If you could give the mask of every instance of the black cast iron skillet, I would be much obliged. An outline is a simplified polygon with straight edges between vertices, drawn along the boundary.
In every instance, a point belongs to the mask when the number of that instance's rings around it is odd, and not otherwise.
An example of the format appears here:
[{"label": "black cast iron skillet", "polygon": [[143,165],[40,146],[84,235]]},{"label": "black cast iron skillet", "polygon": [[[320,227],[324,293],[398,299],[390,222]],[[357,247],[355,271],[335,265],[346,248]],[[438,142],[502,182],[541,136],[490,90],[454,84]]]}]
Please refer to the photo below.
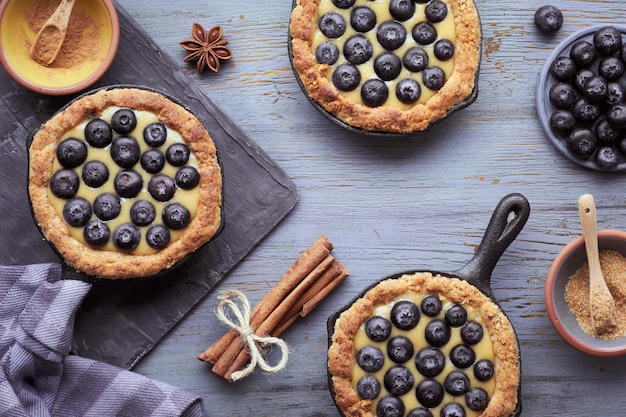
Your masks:
[{"label": "black cast iron skillet", "polygon": [[[412,275],[417,273],[426,272],[447,277],[461,279],[470,283],[495,303],[498,304],[491,289],[491,276],[496,264],[504,252],[515,239],[523,228],[530,214],[530,204],[522,194],[514,193],[506,196],[501,200],[495,209],[489,222],[481,242],[472,259],[464,266],[452,273],[436,271],[408,271],[392,275],[372,284],[365,289],[348,304],[330,316],[327,323],[328,339],[328,345],[331,345],[336,321],[343,312],[352,306],[358,299],[363,297],[368,291],[384,280],[397,279],[404,275]],[[522,407],[521,402],[521,381],[518,381],[518,400],[516,408],[510,417],[520,417]],[[329,371],[328,375],[329,387],[334,402],[336,397]],[[337,406],[338,411],[343,415],[341,409]],[[516,338],[518,347],[519,352],[519,342]]]}]

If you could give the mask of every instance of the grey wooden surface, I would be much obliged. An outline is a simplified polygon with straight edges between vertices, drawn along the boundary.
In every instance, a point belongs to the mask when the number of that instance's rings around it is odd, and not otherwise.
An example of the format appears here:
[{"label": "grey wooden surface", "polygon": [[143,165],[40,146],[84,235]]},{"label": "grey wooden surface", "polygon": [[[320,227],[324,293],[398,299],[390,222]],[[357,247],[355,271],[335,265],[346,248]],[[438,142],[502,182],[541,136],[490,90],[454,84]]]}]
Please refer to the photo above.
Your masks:
[{"label": "grey wooden surface", "polygon": [[[561,339],[549,322],[543,301],[545,278],[551,262],[562,247],[580,233],[576,202],[580,194],[593,193],[598,208],[599,228],[626,229],[625,174],[608,174],[585,170],[558,154],[543,136],[535,113],[535,89],[538,74],[552,48],[573,31],[595,24],[622,23],[626,15],[623,0],[554,0],[565,16],[564,28],[554,36],[539,35],[531,22],[535,9],[547,2],[518,0],[476,1],[482,20],[484,39],[478,98],[474,104],[424,133],[392,139],[362,137],[331,124],[312,107],[297,85],[287,56],[287,33],[292,1],[118,0],[164,51],[179,61],[181,67],[297,184],[301,198],[292,213],[136,366],[135,371],[189,390],[203,397],[209,416],[337,416],[326,381],[326,318],[371,282],[408,268],[454,271],[469,261],[497,202],[509,192],[520,192],[530,200],[532,211],[526,227],[497,264],[492,281],[493,291],[518,332],[522,354],[522,398],[525,416],[624,416],[626,381],[626,358],[594,358],[572,348]],[[286,369],[273,375],[258,372],[242,381],[229,383],[213,375],[208,366],[195,358],[226,330],[215,318],[218,290],[242,289],[253,304],[264,296],[293,262],[320,234],[326,234],[335,245],[334,254],[350,269],[351,275],[311,316],[297,322],[282,336],[292,349]],[[208,27],[220,23],[234,56],[218,74],[195,75],[195,68],[182,62],[185,52],[177,43],[190,36],[194,21]]]}]

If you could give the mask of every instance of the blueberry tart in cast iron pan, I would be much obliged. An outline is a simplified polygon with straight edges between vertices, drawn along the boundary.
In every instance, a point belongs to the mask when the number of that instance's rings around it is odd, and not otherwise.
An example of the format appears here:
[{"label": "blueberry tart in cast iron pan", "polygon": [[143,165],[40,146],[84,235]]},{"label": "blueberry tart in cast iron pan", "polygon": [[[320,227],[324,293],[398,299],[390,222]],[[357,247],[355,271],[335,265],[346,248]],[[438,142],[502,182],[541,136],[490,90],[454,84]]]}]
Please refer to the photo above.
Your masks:
[{"label": "blueberry tart in cast iron pan", "polygon": [[299,84],[313,105],[327,117],[340,125],[362,133],[404,134],[423,130],[454,112],[474,102],[477,96],[477,85],[481,54],[481,26],[478,12],[472,0],[294,0],[289,33],[289,51],[291,63]]},{"label": "blueberry tart in cast iron pan", "polygon": [[29,196],[34,218],[43,235],[70,267],[93,277],[108,279],[119,279],[151,277],[171,268],[217,235],[222,226],[222,172],[215,145],[208,131],[199,119],[173,98],[147,88],[123,86],[114,86],[92,91],[73,100],[45,123],[32,136],[29,147]]},{"label": "blueberry tart in cast iron pan", "polygon": [[350,303],[330,317],[328,321],[329,345],[328,357],[329,387],[340,414],[347,417],[453,417],[518,417],[521,413],[520,387],[521,371],[519,343],[514,328],[495,300],[490,284],[492,271],[501,256],[523,228],[530,213],[528,201],[520,194],[510,194],[502,199],[494,211],[481,243],[471,261],[456,272],[410,271],[389,276],[367,288]]}]

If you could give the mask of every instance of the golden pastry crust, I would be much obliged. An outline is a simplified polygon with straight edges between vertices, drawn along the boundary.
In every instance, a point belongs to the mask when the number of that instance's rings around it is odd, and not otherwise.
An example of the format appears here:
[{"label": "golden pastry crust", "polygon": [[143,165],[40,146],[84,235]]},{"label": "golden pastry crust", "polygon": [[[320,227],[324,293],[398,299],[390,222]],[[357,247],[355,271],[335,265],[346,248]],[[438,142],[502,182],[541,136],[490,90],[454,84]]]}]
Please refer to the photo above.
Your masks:
[{"label": "golden pastry crust", "polygon": [[[56,249],[69,265],[89,275],[110,279],[122,279],[152,276],[171,267],[210,240],[221,228],[222,176],[215,146],[211,137],[204,126],[192,113],[159,93],[139,88],[112,88],[99,90],[76,100],[49,120],[34,134],[29,150],[29,194],[34,217],[44,236]],[[99,250],[86,245],[72,237],[69,225],[58,215],[49,198],[48,191],[57,147],[65,132],[84,122],[97,116],[111,106],[124,107],[152,112],[167,126],[180,134],[198,160],[200,176],[200,197],[196,214],[178,239],[156,253],[138,256],[127,253]]]},{"label": "golden pastry crust", "polygon": [[520,354],[515,333],[510,322],[497,305],[472,285],[462,280],[426,273],[418,273],[411,275],[404,275],[397,279],[388,279],[376,285],[341,314],[335,323],[334,332],[328,354],[328,365],[336,398],[336,402],[346,417],[375,417],[371,410],[372,400],[362,400],[352,386],[352,377],[355,364],[355,338],[360,328],[373,314],[374,309],[379,306],[388,304],[409,291],[440,294],[452,302],[475,308],[485,324],[493,346],[495,375],[495,389],[488,406],[480,416],[485,417],[508,417],[515,411],[518,401],[518,393],[521,371],[519,358]]},{"label": "golden pastry crust", "polygon": [[472,97],[480,64],[481,46],[481,30],[479,16],[473,0],[447,0],[453,12],[456,36],[453,71],[443,87],[423,104],[416,104],[405,110],[385,105],[378,107],[370,107],[354,102],[337,90],[329,80],[328,75],[331,68],[328,64],[319,64],[311,51],[318,25],[318,6],[321,0],[298,0],[291,14],[290,31],[293,66],[308,96],[334,117],[355,128],[372,132],[407,133],[424,130],[433,123],[443,118],[454,108]]}]

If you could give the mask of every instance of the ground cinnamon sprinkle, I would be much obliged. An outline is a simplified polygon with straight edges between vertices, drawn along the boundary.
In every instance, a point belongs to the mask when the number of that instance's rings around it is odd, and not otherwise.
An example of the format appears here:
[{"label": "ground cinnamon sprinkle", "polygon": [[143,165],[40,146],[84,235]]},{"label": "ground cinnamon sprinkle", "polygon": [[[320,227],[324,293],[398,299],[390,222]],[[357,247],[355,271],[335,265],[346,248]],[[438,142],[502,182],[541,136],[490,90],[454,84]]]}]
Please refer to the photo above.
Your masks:
[{"label": "ground cinnamon sprinkle", "polygon": [[[97,59],[106,52],[100,47],[98,43],[93,41],[101,36],[102,26],[102,22],[90,16],[85,15],[74,9],[69,20],[66,37],[61,49],[55,61],[48,66],[59,68],[71,68],[84,61]],[[59,0],[43,0],[32,5],[32,6],[24,10],[24,16],[30,30],[37,34],[59,5]],[[27,40],[28,49],[30,49],[32,42]]]},{"label": "ground cinnamon sprinkle", "polygon": [[600,264],[607,285],[615,301],[617,309],[617,317],[615,317],[615,329],[601,335],[596,334],[591,324],[589,296],[589,268],[587,262],[571,276],[565,288],[565,299],[570,310],[583,330],[590,335],[610,340],[626,336],[626,259],[619,252],[612,250],[600,250]]}]

